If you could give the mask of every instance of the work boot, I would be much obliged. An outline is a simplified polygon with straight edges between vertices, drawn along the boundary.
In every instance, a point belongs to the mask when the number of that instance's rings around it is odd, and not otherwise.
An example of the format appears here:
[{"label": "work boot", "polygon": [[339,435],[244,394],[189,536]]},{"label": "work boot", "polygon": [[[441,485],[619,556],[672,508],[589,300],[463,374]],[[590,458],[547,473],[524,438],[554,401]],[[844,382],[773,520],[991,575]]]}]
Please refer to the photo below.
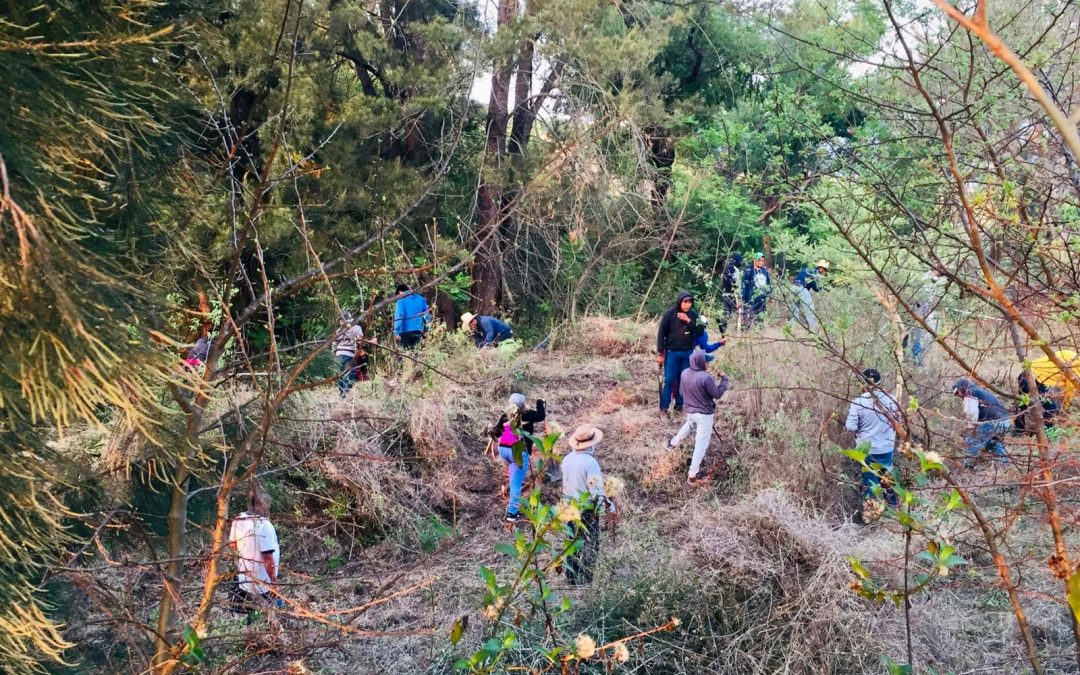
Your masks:
[{"label": "work boot", "polygon": [[687,485],[694,487],[698,487],[706,485],[710,482],[710,476],[706,474],[707,475],[701,475],[689,477],[687,480]]}]

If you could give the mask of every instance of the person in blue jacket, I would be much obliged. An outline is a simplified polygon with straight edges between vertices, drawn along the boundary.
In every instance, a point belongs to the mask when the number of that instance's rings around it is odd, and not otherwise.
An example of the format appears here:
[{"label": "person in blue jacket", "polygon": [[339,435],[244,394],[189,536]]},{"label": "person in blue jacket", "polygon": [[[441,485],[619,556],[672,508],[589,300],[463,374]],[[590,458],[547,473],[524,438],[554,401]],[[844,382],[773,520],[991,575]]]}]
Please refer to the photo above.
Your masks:
[{"label": "person in blue jacket", "polygon": [[408,349],[416,347],[421,341],[430,321],[430,310],[427,301],[423,296],[416,293],[410,293],[408,285],[401,283],[396,286],[396,295],[404,295],[395,303],[394,320],[394,333],[395,341],[402,347]]},{"label": "person in blue jacket", "polygon": [[497,345],[502,342],[513,338],[513,333],[510,325],[493,317],[474,314],[467,312],[461,318],[462,325],[472,336],[478,348]]},{"label": "person in blue jacket", "polygon": [[829,261],[822,259],[816,263],[815,268],[805,267],[800,270],[793,280],[791,288],[792,296],[791,304],[792,320],[796,323],[802,325],[815,334],[820,329],[813,298],[809,292],[820,292],[820,280],[828,273],[830,266]]},{"label": "person in blue jacket", "polygon": [[709,337],[707,331],[708,319],[705,317],[699,317],[698,322],[701,327],[701,331],[696,338],[696,346],[701,349],[707,354],[711,354],[725,344],[725,341],[722,337],[719,341],[712,343],[709,342]]}]

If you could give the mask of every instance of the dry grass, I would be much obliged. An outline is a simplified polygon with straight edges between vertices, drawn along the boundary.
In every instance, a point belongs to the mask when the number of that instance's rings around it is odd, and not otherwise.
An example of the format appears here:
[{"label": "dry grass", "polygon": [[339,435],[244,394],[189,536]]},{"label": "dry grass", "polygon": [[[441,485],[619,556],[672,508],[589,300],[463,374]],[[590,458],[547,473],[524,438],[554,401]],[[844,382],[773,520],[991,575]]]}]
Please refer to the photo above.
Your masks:
[{"label": "dry grass", "polygon": [[[346,494],[349,519],[376,526],[383,538],[356,542],[327,526],[323,511],[282,526],[285,576],[297,581],[294,599],[324,613],[370,601],[384,584],[396,590],[434,578],[434,586],[370,610],[354,624],[360,629],[413,631],[407,638],[342,639],[339,648],[318,651],[303,660],[312,672],[448,672],[454,656],[480,640],[480,564],[507,575],[511,566],[493,547],[508,536],[499,521],[504,505],[498,491],[505,478],[503,463],[485,458],[483,429],[494,421],[511,391],[547,400],[550,428],[568,431],[585,421],[600,426],[607,436],[596,454],[606,473],[624,477],[628,486],[619,533],[606,535],[597,583],[581,591],[554,580],[555,595],[569,595],[576,604],[559,626],[567,636],[582,631],[609,640],[663,623],[672,613],[685,621],[681,631],[649,640],[621,673],[879,673],[882,655],[904,660],[904,615],[893,607],[875,607],[850,593],[847,555],[865,559],[876,575],[897,583],[904,540],[891,526],[856,527],[846,520],[859,498],[855,487],[837,483],[845,465],[833,450],[850,442],[839,426],[855,387],[849,371],[777,329],[734,340],[718,353],[718,364],[732,377],[732,389],[719,408],[714,440],[705,464],[719,471],[717,484],[693,491],[684,484],[690,444],[670,453],[663,448],[679,423],[660,420],[656,410],[657,369],[651,354],[654,326],[590,317],[559,336],[548,354],[476,351],[451,334],[421,355],[452,380],[412,363],[387,368],[341,403],[332,387],[303,398],[296,418],[309,420],[278,431],[295,446],[315,454],[305,469],[329,484],[318,488],[318,509]],[[971,569],[916,600],[911,614],[918,670],[1024,672],[1025,664],[1012,617],[966,520],[959,519],[949,532],[972,562]],[[1047,654],[1067,653],[1070,636],[1063,608],[1036,595],[1060,592],[1044,570],[1045,530],[1016,526],[1008,536],[1030,590],[1029,614]],[[420,545],[425,521],[434,517],[457,531],[430,549]],[[464,614],[472,623],[460,648],[452,649],[446,639],[450,624]],[[1075,672],[1073,661],[1061,657],[1048,662],[1054,672]],[[330,555],[342,557],[345,567],[335,571],[324,566]],[[535,663],[535,652],[525,649],[514,657],[522,664]],[[263,663],[270,670],[289,666],[284,658]]]}]

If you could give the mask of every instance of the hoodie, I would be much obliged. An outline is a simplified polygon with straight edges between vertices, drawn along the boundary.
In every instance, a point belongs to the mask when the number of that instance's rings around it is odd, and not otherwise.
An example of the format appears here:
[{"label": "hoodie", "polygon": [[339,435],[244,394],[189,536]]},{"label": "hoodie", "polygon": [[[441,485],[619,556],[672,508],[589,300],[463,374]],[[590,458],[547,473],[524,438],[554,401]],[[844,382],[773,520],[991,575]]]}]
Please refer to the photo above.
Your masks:
[{"label": "hoodie", "polygon": [[711,415],[715,413],[715,401],[721,398],[727,390],[729,382],[725,375],[718,383],[706,370],[706,354],[700,350],[695,350],[690,357],[690,367],[683,371],[680,378],[680,387],[684,400],[685,412]]},{"label": "hoodie", "polygon": [[689,323],[684,322],[677,317],[682,300],[686,298],[693,298],[692,294],[684,291],[679,293],[673,307],[668,309],[661,318],[658,328],[657,341],[657,353],[662,354],[668,351],[690,351],[694,349],[697,337],[704,330],[702,326],[698,325],[698,314],[692,309],[687,313],[690,319]]},{"label": "hoodie", "polygon": [[965,407],[969,398],[973,398],[977,404],[977,422],[995,421],[1010,418],[1010,413],[991,392],[977,385],[968,378],[961,378],[954,384],[953,391],[962,394],[965,399]]}]

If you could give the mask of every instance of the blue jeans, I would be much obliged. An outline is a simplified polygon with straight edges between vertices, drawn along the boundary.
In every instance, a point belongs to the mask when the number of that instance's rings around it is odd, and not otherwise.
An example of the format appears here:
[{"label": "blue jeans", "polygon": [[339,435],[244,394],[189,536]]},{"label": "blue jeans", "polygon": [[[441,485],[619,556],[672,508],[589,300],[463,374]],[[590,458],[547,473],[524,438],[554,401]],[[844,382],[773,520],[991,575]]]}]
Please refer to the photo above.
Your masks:
[{"label": "blue jeans", "polygon": [[819,326],[814,305],[814,301],[809,290],[801,285],[797,284],[792,284],[791,291],[793,296],[790,307],[791,307],[792,319],[795,323],[802,325],[812,332],[817,332]]},{"label": "blue jeans", "polygon": [[[861,481],[864,488],[863,499],[874,498],[874,487],[880,485],[880,475],[892,471],[894,452],[870,455],[864,460],[873,470],[869,471],[864,469],[861,475]],[[897,496],[891,488],[884,489],[884,495],[889,504],[895,507],[897,503]]]},{"label": "blue jeans", "polygon": [[910,336],[910,341],[912,360],[915,366],[920,367],[924,365],[924,355],[930,343],[929,334],[924,329],[917,327],[912,330]]},{"label": "blue jeans", "polygon": [[1013,425],[1011,419],[1005,419],[981,422],[965,435],[965,451],[967,456],[966,463],[971,464],[979,453],[984,449],[1000,458],[1002,463],[1006,463],[1006,449],[1000,437],[1011,431]]},{"label": "blue jeans", "polygon": [[660,397],[660,410],[669,410],[673,391],[674,391],[676,408],[683,408],[683,403],[682,391],[678,388],[679,379],[682,371],[690,367],[689,361],[692,350],[679,350],[673,351],[669,350],[665,353],[664,368],[664,379]]},{"label": "blue jeans", "polygon": [[340,397],[344,399],[352,388],[356,380],[353,364],[355,356],[338,355],[337,360],[339,367],[339,371],[343,371],[338,381],[338,385]]},{"label": "blue jeans", "polygon": [[527,452],[522,453],[523,467],[514,462],[514,454],[512,448],[499,445],[499,456],[508,464],[509,494],[507,509],[508,515],[517,515],[522,491],[530,463],[530,458]]}]

